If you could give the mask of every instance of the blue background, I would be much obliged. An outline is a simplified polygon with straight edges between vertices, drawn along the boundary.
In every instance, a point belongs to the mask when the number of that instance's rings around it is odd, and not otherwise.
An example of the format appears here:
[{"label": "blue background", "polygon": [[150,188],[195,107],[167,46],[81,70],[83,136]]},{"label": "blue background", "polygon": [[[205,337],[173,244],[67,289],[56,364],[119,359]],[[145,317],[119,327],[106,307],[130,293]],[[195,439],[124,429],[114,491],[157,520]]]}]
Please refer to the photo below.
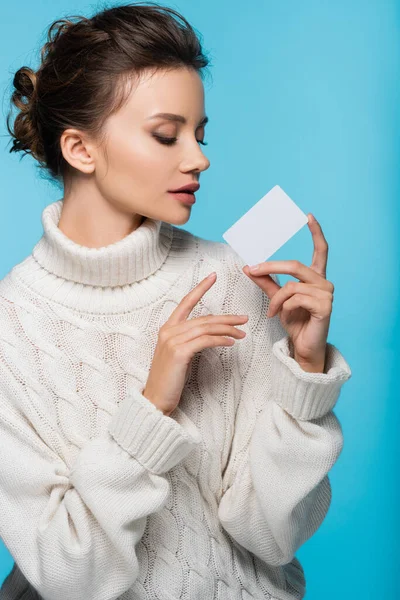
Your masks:
[{"label": "blue background", "polygon": [[[202,187],[190,219],[183,227],[200,236],[223,242],[222,233],[277,183],[307,213],[312,212],[320,222],[329,245],[327,278],[335,284],[335,299],[328,340],[339,348],[351,366],[353,376],[344,386],[335,411],[342,425],[345,439],[344,450],[330,473],[333,491],[332,505],[319,531],[296,553],[305,568],[308,600],[398,599],[396,581],[399,551],[398,474],[399,388],[395,370],[399,361],[399,255],[398,232],[400,197],[399,192],[399,44],[399,2],[374,0],[254,1],[245,3],[222,0],[185,0],[167,5],[180,11],[201,35],[212,62],[211,77],[205,79],[206,111],[210,118],[205,137],[209,144],[204,150],[212,165],[201,177]],[[46,205],[62,197],[59,189],[39,177],[33,158],[8,153],[10,144],[5,125],[13,74],[22,64],[37,68],[39,52],[49,25],[57,18],[75,14],[90,16],[103,6],[82,2],[20,0],[2,5],[0,29],[0,81],[2,100],[0,180],[1,186],[0,278],[27,256],[42,234],[41,213]],[[310,266],[313,246],[307,225],[274,255],[275,260],[296,259]],[[0,546],[0,582],[9,574],[14,561],[4,546]],[[282,284],[293,277],[280,275]]]}]

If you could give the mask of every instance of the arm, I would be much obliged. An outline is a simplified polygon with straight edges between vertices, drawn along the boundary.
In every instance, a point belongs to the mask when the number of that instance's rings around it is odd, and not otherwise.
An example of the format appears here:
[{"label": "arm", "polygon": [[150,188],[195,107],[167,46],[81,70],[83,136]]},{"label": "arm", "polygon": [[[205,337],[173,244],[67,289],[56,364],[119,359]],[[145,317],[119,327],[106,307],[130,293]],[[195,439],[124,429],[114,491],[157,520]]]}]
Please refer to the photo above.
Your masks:
[{"label": "arm", "polygon": [[297,550],[320,526],[328,510],[332,498],[328,473],[338,458],[343,446],[343,438],[340,424],[332,410],[339,396],[342,384],[351,376],[351,371],[341,354],[332,344],[328,344],[324,374],[304,372],[290,354],[289,339],[277,316],[270,319],[265,317],[270,299],[253,283],[249,303],[261,307],[260,315],[248,333],[251,356],[241,389],[229,461],[223,475],[223,495],[220,501],[218,514],[223,527],[237,542],[267,563],[275,566],[290,563]]},{"label": "arm", "polygon": [[44,442],[20,407],[27,402],[40,406],[39,385],[25,389],[2,367],[0,377],[0,536],[25,576],[45,600],[109,600],[117,598],[131,587],[138,575],[139,567],[135,549],[144,532],[147,516],[160,510],[166,504],[170,489],[165,473],[184,458],[200,440],[200,435],[194,424],[182,414],[184,427],[161,412],[137,391],[132,389],[112,416],[106,432],[101,436],[85,441],[70,468],[60,456]]}]

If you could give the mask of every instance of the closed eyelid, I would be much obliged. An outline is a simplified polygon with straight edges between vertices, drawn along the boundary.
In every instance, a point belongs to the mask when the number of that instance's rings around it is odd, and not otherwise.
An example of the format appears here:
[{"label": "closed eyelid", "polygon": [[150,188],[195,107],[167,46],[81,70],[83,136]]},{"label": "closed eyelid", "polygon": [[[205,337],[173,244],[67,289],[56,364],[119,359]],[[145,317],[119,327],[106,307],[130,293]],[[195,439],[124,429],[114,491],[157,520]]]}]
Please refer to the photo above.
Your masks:
[{"label": "closed eyelid", "polygon": [[[158,131],[160,127],[171,125],[177,126],[172,130],[176,135],[183,127],[184,129],[187,125],[188,126],[187,122],[183,123],[177,120],[173,119],[167,119],[165,118],[158,124],[155,131],[159,132]],[[208,118],[207,120],[197,126],[195,130],[196,131],[199,129],[205,128],[206,125],[208,121]],[[171,131],[169,128],[167,131]]]},{"label": "closed eyelid", "polygon": [[[180,124],[176,123],[175,122],[176,128],[177,129],[173,128],[172,130],[168,128],[169,129],[162,129],[162,127],[167,125],[171,125],[171,123],[165,123],[165,122],[160,124],[155,128],[154,133],[158,134],[162,136],[167,136],[176,137],[181,129]],[[196,130],[204,128],[205,131],[205,124],[201,125],[199,125],[196,129]]]}]

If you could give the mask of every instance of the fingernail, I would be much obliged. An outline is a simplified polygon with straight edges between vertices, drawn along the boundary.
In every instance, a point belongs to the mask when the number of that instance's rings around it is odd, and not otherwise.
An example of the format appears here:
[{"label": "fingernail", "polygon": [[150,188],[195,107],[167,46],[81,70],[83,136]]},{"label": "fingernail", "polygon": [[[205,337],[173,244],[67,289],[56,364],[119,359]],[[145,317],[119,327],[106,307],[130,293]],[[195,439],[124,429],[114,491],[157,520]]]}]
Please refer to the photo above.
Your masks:
[{"label": "fingernail", "polygon": [[207,278],[209,279],[214,278],[214,277],[216,274],[216,272],[211,272],[213,273],[209,274]]},{"label": "fingernail", "polygon": [[314,222],[315,220],[314,216],[310,213],[309,216],[309,222]]},{"label": "fingernail", "polygon": [[259,265],[256,265],[249,267],[249,271],[253,273],[254,272],[258,270],[259,269]]}]

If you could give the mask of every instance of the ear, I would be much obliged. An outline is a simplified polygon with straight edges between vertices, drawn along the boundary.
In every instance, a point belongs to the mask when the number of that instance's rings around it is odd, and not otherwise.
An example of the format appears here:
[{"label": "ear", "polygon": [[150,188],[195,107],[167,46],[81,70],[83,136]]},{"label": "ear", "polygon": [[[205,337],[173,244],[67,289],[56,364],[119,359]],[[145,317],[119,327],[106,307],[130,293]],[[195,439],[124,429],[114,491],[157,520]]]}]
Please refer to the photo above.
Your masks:
[{"label": "ear", "polygon": [[95,171],[95,161],[90,142],[81,130],[69,128],[64,131],[60,139],[61,150],[64,158],[71,166],[85,174],[89,174]]}]

